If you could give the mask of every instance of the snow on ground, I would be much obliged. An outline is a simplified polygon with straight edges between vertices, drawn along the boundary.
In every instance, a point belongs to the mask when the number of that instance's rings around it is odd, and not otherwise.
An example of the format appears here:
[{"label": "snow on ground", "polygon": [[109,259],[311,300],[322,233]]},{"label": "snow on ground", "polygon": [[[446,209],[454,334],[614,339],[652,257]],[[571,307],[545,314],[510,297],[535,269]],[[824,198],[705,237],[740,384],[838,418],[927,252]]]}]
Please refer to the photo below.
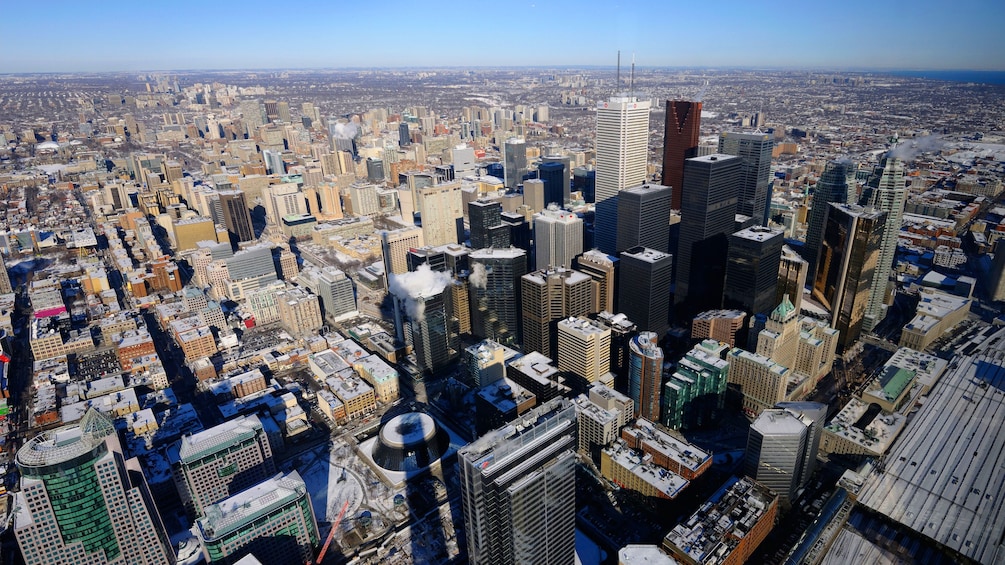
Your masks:
[{"label": "snow on ground", "polygon": [[337,517],[347,499],[349,504],[345,515],[350,518],[364,503],[363,480],[352,471],[339,464],[343,458],[338,450],[330,450],[328,446],[322,446],[303,454],[298,458],[299,464],[297,469],[307,486],[318,522],[324,521],[333,522]]}]

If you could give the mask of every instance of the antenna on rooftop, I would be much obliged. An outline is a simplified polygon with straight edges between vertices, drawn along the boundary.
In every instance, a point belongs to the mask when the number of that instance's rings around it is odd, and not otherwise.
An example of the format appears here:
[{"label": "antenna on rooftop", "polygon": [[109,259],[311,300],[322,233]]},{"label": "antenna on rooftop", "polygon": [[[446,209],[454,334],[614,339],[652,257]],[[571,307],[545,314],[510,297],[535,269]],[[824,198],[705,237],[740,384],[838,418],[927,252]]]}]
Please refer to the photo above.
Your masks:
[{"label": "antenna on rooftop", "polygon": [[629,95],[633,95],[634,78],[635,62],[635,54],[633,53],[632,57],[632,61],[630,78],[630,82]]}]

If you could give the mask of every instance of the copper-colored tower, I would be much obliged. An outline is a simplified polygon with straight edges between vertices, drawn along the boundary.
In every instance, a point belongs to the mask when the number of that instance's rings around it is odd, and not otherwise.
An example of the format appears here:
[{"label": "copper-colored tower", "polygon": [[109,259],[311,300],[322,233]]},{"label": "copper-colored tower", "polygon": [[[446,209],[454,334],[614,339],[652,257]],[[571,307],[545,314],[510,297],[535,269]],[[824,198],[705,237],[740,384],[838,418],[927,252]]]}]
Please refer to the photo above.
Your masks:
[{"label": "copper-colored tower", "polygon": [[700,116],[702,103],[682,100],[666,100],[666,118],[663,157],[662,185],[673,187],[671,207],[677,210],[681,208],[682,187],[684,163],[685,159],[697,156],[697,149],[699,141]]}]

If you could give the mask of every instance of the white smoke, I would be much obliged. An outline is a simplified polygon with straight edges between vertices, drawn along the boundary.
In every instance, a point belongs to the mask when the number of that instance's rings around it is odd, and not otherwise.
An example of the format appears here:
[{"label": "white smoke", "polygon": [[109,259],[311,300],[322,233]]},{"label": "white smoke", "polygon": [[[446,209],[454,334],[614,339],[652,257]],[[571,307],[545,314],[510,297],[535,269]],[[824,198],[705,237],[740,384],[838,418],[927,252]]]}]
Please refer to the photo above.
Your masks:
[{"label": "white smoke", "polygon": [[895,158],[905,162],[908,162],[913,160],[923,153],[939,151],[945,145],[945,141],[939,136],[922,136],[924,137],[914,138],[901,142],[887,153],[887,157],[891,158]]},{"label": "white smoke", "polygon": [[475,263],[469,276],[469,281],[475,288],[484,289],[487,284],[487,272],[483,264],[479,263]]},{"label": "white smoke", "polygon": [[428,297],[441,293],[453,280],[449,273],[434,271],[426,264],[421,264],[416,271],[390,276],[389,291],[404,304],[408,315],[411,320],[420,321],[424,320],[424,301],[418,299],[422,297]]},{"label": "white smoke", "polygon": [[334,137],[342,139],[352,139],[358,134],[358,127],[354,122],[342,123],[344,122],[337,122],[334,126],[332,130]]}]

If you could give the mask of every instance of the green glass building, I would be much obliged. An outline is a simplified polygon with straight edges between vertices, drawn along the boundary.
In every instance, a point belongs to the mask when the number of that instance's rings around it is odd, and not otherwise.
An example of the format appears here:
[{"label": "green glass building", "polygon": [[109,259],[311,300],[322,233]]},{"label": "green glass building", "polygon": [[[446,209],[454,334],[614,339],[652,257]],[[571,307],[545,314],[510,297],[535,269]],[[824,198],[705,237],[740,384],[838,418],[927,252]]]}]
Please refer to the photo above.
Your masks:
[{"label": "green glass building", "polygon": [[174,564],[175,557],[137,460],[124,460],[113,425],[109,418],[92,409],[85,414],[79,424],[41,433],[19,450],[15,460],[21,476],[21,490],[15,496],[13,528],[27,565],[91,563],[133,565]]},{"label": "green glass building", "polygon": [[664,385],[661,412],[662,424],[671,429],[693,429],[709,425],[715,418],[716,414],[722,410],[727,387],[729,364],[724,358],[730,348],[728,344],[707,338],[697,345],[682,358],[676,371]]}]

